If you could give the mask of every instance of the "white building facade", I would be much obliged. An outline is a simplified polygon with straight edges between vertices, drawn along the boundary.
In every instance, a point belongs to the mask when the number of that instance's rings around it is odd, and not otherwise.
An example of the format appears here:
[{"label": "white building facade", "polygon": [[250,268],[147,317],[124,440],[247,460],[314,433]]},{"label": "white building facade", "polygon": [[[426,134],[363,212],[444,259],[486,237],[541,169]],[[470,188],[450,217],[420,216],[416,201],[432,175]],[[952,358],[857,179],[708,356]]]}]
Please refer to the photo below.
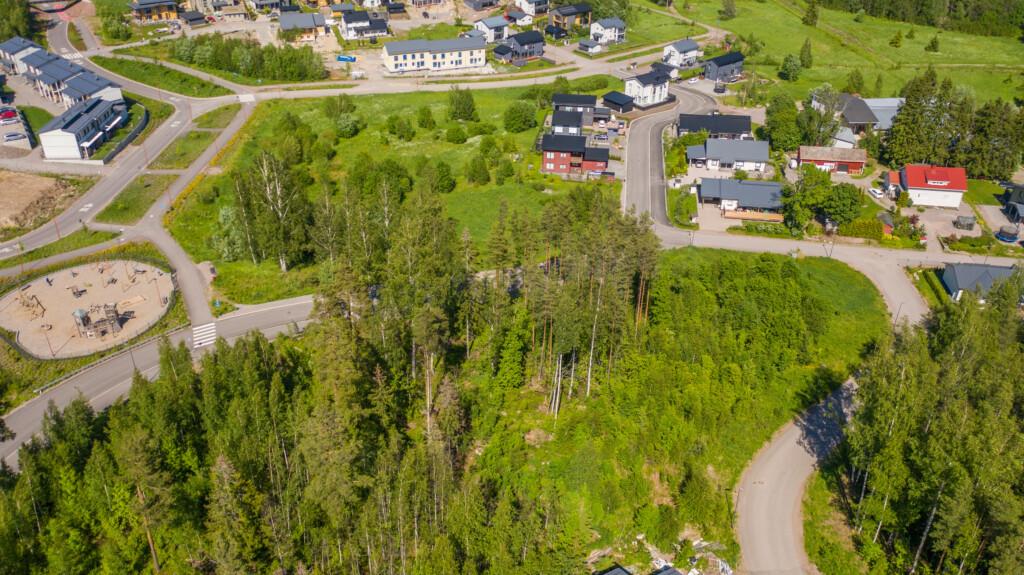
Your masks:
[{"label": "white building facade", "polygon": [[482,70],[486,65],[486,43],[483,37],[446,40],[415,40],[391,42],[384,46],[383,51],[384,66],[388,72],[395,73],[420,72],[435,72],[461,70],[469,72]]}]

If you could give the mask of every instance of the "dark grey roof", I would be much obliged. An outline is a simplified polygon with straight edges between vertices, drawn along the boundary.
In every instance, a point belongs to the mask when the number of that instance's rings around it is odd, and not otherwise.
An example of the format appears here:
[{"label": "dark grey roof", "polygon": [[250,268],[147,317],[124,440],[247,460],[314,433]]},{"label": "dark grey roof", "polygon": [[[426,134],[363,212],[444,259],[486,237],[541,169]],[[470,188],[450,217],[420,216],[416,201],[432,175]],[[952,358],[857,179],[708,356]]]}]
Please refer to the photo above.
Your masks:
[{"label": "dark grey roof", "polygon": [[77,76],[71,78],[65,82],[65,87],[64,92],[66,93],[70,90],[77,91],[85,95],[91,95],[107,87],[118,87],[117,84],[103,77],[97,75],[89,71],[85,71]]},{"label": "dark grey roof", "polygon": [[942,280],[949,292],[954,295],[961,290],[976,292],[982,296],[988,293],[997,281],[1011,277],[1016,270],[1012,267],[1008,267],[969,263],[951,263],[946,265],[942,275]]},{"label": "dark grey roof", "polygon": [[670,77],[662,71],[655,70],[638,75],[633,78],[641,84],[646,86],[664,84],[670,82]]},{"label": "dark grey roof", "polygon": [[290,13],[282,13],[279,18],[280,29],[284,31],[295,29],[303,30],[307,30],[325,26],[325,21],[322,15],[318,13]]},{"label": "dark grey roof", "polygon": [[736,200],[740,208],[765,209],[782,209],[782,186],[779,182],[768,181],[703,178],[700,187],[700,194],[703,199],[719,199]]},{"label": "dark grey roof", "polygon": [[546,34],[553,37],[558,38],[564,37],[568,34],[566,30],[558,26],[552,24],[548,24],[544,29]]},{"label": "dark grey roof", "polygon": [[532,44],[543,44],[544,40],[543,36],[539,31],[533,30],[528,30],[530,31],[521,32],[511,36],[508,40],[513,41],[521,46],[524,46]]},{"label": "dark grey roof", "polygon": [[607,163],[609,159],[609,148],[586,147],[584,153],[584,160],[591,161],[603,162]]},{"label": "dark grey roof", "polygon": [[612,17],[608,18],[603,18],[595,23],[605,28],[612,28],[625,30],[627,24],[621,19],[617,17]]},{"label": "dark grey roof", "polygon": [[388,55],[424,52],[438,53],[464,50],[483,49],[487,43],[483,37],[470,37],[445,40],[411,40],[391,42],[385,45]]},{"label": "dark grey roof", "polygon": [[741,62],[744,60],[743,54],[739,52],[731,52],[726,54],[718,56],[709,60],[709,62],[713,63],[717,66],[721,67]]},{"label": "dark grey roof", "polygon": [[114,102],[98,99],[88,99],[73,106],[60,115],[52,119],[39,130],[40,134],[51,131],[60,130],[76,134],[83,126],[94,120],[97,116],[101,116],[116,104],[122,104],[122,102]]},{"label": "dark grey roof", "polygon": [[365,27],[364,30],[386,32],[388,29],[388,22],[383,19],[371,18],[369,21],[369,26]]},{"label": "dark grey roof", "polygon": [[601,45],[597,41],[587,38],[588,39],[583,39],[579,41],[579,47],[588,49],[596,47]]},{"label": "dark grey roof", "polygon": [[370,19],[369,13],[364,11],[350,11],[342,13],[342,21],[346,24],[365,23],[369,23]]},{"label": "dark grey roof", "polygon": [[499,44],[494,48],[493,53],[499,56],[511,55],[513,51],[511,47],[506,44]]},{"label": "dark grey roof", "polygon": [[741,115],[719,114],[680,114],[677,125],[680,131],[693,132],[706,131],[710,133],[719,133],[738,134],[751,133],[751,116]]},{"label": "dark grey roof", "polygon": [[583,123],[583,112],[561,111],[556,110],[552,116],[552,126],[582,127]]},{"label": "dark grey roof", "polygon": [[626,106],[631,104],[635,101],[632,97],[617,91],[612,91],[603,95],[602,100],[606,103],[610,103],[619,106]]},{"label": "dark grey roof", "polygon": [[699,46],[697,42],[691,39],[684,39],[671,44],[674,49],[681,53],[684,53],[690,51],[699,50]]},{"label": "dark grey roof", "polygon": [[847,123],[856,125],[865,124],[876,124],[878,120],[865,101],[858,97],[842,93],[840,102],[842,106],[842,114]]},{"label": "dark grey roof", "polygon": [[596,106],[597,100],[596,96],[580,94],[553,94],[552,99],[553,106],[567,105],[565,106],[575,106],[592,107]]},{"label": "dark grey roof", "polygon": [[29,48],[36,48],[42,51],[42,47],[31,41],[19,36],[15,36],[5,41],[0,44],[0,52],[13,55]]},{"label": "dark grey roof", "polygon": [[176,5],[176,0],[138,0],[130,5],[134,9],[151,7],[165,5]]},{"label": "dark grey roof", "polygon": [[541,150],[549,151],[569,152],[579,154],[585,153],[586,148],[586,137],[582,136],[565,135],[545,134],[542,139]]},{"label": "dark grey roof", "polygon": [[506,15],[509,18],[513,20],[518,20],[527,16],[529,16],[526,13],[518,10],[509,10]]},{"label": "dark grey roof", "polygon": [[593,575],[634,575],[623,567],[617,564],[616,564],[610,568],[597,572]]},{"label": "dark grey roof", "polygon": [[180,18],[186,22],[191,25],[195,23],[206,23],[205,15],[197,11],[187,11],[180,14]]},{"label": "dark grey roof", "polygon": [[484,18],[476,22],[481,23],[487,28],[492,29],[496,29],[506,27],[510,24],[503,16],[494,16],[492,17]]},{"label": "dark grey roof", "polygon": [[692,148],[702,148],[704,153],[695,157],[717,160],[727,163],[733,163],[737,161],[768,162],[769,156],[769,147],[767,141],[743,140],[732,140],[708,139],[703,146],[694,146],[688,147],[688,157]]},{"label": "dark grey roof", "polygon": [[349,12],[355,10],[354,4],[350,3],[337,3],[335,4],[331,4],[330,7],[332,11],[343,12]]},{"label": "dark grey roof", "polygon": [[23,63],[32,68],[39,68],[49,62],[55,61],[58,57],[48,52],[42,51],[38,51],[25,56],[22,60]]},{"label": "dark grey roof", "polygon": [[566,5],[555,8],[551,13],[563,16],[569,16],[591,12],[590,4],[580,3],[578,4]]}]

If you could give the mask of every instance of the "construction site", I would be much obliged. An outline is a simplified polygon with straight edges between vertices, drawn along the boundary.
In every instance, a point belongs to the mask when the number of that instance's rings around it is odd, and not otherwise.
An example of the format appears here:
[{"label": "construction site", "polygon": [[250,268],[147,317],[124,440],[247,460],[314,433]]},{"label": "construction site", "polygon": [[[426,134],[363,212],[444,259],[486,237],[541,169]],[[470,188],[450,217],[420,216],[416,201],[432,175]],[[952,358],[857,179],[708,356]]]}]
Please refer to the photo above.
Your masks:
[{"label": "construction site", "polygon": [[174,283],[171,274],[145,263],[121,260],[91,263],[40,276],[0,297],[0,327],[15,335],[16,343],[24,352],[41,359],[55,359],[85,356],[117,346],[143,333],[157,322],[168,310],[173,299]]}]

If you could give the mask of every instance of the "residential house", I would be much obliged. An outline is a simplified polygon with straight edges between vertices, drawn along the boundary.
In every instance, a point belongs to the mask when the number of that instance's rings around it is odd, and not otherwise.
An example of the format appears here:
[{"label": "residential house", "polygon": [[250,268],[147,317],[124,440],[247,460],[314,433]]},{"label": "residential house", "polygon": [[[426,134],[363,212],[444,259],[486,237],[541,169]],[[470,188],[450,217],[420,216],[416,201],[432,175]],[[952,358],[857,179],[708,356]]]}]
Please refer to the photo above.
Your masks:
[{"label": "residential house", "polygon": [[345,13],[351,12],[355,12],[355,5],[352,3],[336,3],[329,6],[331,13],[331,17],[337,19],[341,19]]},{"label": "residential house", "polygon": [[634,108],[634,102],[632,97],[617,91],[612,91],[602,95],[602,102],[605,107],[620,113],[630,113]]},{"label": "residential house", "polygon": [[590,26],[590,38],[602,45],[605,45],[624,42],[626,38],[626,24],[622,19],[615,17],[610,18],[605,18],[592,23]]},{"label": "residential house", "polygon": [[495,48],[494,53],[499,60],[518,65],[542,57],[544,53],[545,42],[542,34],[534,29],[512,35],[502,44]]},{"label": "residential house", "polygon": [[533,16],[522,11],[518,10],[508,10],[505,15],[505,18],[512,24],[522,27],[531,26],[533,23]]},{"label": "residential house", "polygon": [[444,0],[411,0],[413,6],[417,8],[429,7],[430,6],[442,4]]},{"label": "residential house", "polygon": [[321,36],[326,34],[326,24],[323,15],[316,13],[289,12],[280,14],[279,21],[280,32],[292,42],[312,42]]},{"label": "residential house", "polygon": [[854,149],[830,147],[800,146],[798,152],[798,161],[800,165],[811,164],[825,171],[852,174],[862,174],[867,162],[867,151],[863,149]]},{"label": "residential house", "polygon": [[609,156],[608,148],[596,148],[587,146],[587,138],[583,136],[547,134],[542,137],[541,149],[543,156],[541,171],[547,173],[580,175],[595,172],[606,172]]},{"label": "residential house", "polygon": [[598,42],[590,38],[586,38],[579,41],[577,48],[581,52],[592,55],[600,53],[603,49],[603,46]]},{"label": "residential house", "polygon": [[0,44],[0,66],[6,72],[13,75],[22,74],[26,72],[26,66],[23,61],[25,57],[37,52],[44,51],[40,45],[19,36],[15,36],[1,43]]},{"label": "residential house", "polygon": [[662,62],[671,66],[678,68],[689,68],[695,66],[702,55],[702,52],[697,42],[691,39],[684,39],[664,47],[662,53]]},{"label": "residential house", "polygon": [[663,63],[659,61],[655,61],[650,64],[650,70],[653,72],[657,72],[662,74],[668,76],[670,80],[675,80],[679,78],[679,69]]},{"label": "residential house", "polygon": [[832,140],[832,147],[839,148],[844,148],[848,149],[856,147],[858,141],[856,136],[848,126],[841,126]]},{"label": "residential house", "polygon": [[948,263],[945,267],[941,275],[942,282],[952,300],[959,302],[965,292],[972,292],[978,297],[980,302],[984,303],[985,297],[997,283],[1011,277],[1016,271],[1014,267],[1009,267],[971,263]]},{"label": "residential house", "polygon": [[559,40],[564,38],[568,36],[568,31],[558,26],[552,24],[548,24],[544,29],[544,33],[548,36],[555,40]]},{"label": "residential house", "polygon": [[782,184],[778,182],[759,180],[745,180],[710,178],[702,178],[699,188],[699,200],[718,204],[723,211],[734,211],[777,212],[782,209]]},{"label": "residential house", "polygon": [[206,16],[202,12],[191,10],[193,11],[185,11],[180,13],[179,18],[182,22],[192,28],[194,28],[208,25],[211,23],[206,20]]},{"label": "residential house", "polygon": [[690,164],[714,170],[741,170],[751,172],[763,172],[769,159],[769,146],[767,141],[743,140],[727,140],[709,139],[704,144],[687,147],[686,153]]},{"label": "residential house", "polygon": [[632,98],[636,107],[645,108],[659,105],[670,100],[670,96],[668,86],[670,77],[660,72],[653,71],[626,79],[624,93]]},{"label": "residential house", "polygon": [[595,575],[634,575],[623,567],[617,564],[616,564],[611,567],[601,571],[593,573]]},{"label": "residential house", "polygon": [[509,22],[503,16],[494,16],[478,20],[474,25],[474,29],[482,31],[487,43],[493,43],[505,40],[509,34]]},{"label": "residential house", "polygon": [[264,12],[279,11],[288,5],[288,0],[245,0],[246,4],[253,10],[259,12]]},{"label": "residential house", "polygon": [[583,134],[583,112],[556,111],[552,113],[551,132],[558,135],[568,135],[579,136]]},{"label": "residential house", "polygon": [[712,58],[708,60],[704,63],[704,77],[715,82],[730,82],[736,80],[742,75],[743,69],[744,57],[742,53],[738,52],[729,52],[729,53]]},{"label": "residential house", "polygon": [[369,13],[364,11],[351,11],[342,14],[340,29],[343,38],[347,40],[354,40],[373,37],[385,36],[389,33],[387,21],[382,19],[375,18],[371,18]]},{"label": "residential house", "polygon": [[576,4],[565,5],[552,9],[548,12],[548,23],[568,31],[577,28],[589,28],[591,24],[592,10],[589,4],[581,3]]},{"label": "residential house", "polygon": [[891,128],[893,120],[904,100],[900,98],[876,98],[864,99],[854,95],[846,94],[840,94],[840,115],[843,125],[856,133],[862,133],[868,130],[885,132]]},{"label": "residential house", "polygon": [[597,110],[597,100],[596,96],[576,94],[553,94],[552,99],[552,107],[554,111],[561,111],[582,112],[584,125],[589,125],[593,124]]},{"label": "residential house", "polygon": [[1020,186],[1012,185],[1005,193],[1003,199],[1004,206],[1003,211],[1011,223],[1018,224],[1024,221],[1024,186]]},{"label": "residential house", "polygon": [[967,176],[965,170],[959,167],[945,167],[915,164],[903,166],[899,176],[899,182],[903,192],[907,194],[913,205],[940,207],[959,208],[963,195],[967,190]]},{"label": "residential house", "polygon": [[225,6],[221,11],[221,16],[224,21],[229,22],[240,22],[248,20],[249,17],[248,12],[244,6],[241,5]]},{"label": "residential house", "polygon": [[547,13],[549,6],[549,0],[516,0],[515,5],[524,12],[529,15],[535,17]]},{"label": "residential house", "polygon": [[65,59],[42,50],[37,50],[21,58],[20,63],[25,78],[40,95],[67,108],[87,99],[93,98],[119,102],[123,97],[120,86],[109,80]]},{"label": "residential house", "polygon": [[460,38],[448,40],[412,40],[392,42],[383,46],[383,56],[385,68],[390,72],[397,73],[424,71],[437,72],[441,71],[462,70],[470,71],[483,69],[486,65],[485,42],[484,38]]},{"label": "residential house", "polygon": [[750,116],[744,115],[721,114],[717,112],[709,114],[680,114],[676,125],[677,137],[692,133],[706,132],[709,139],[753,139]]},{"label": "residential house", "polygon": [[398,19],[404,19],[408,18],[405,4],[401,2],[384,2],[383,5],[389,18]]},{"label": "residential house", "polygon": [[73,106],[62,114],[54,118],[39,130],[38,135],[44,158],[54,160],[76,160],[89,158],[96,149],[111,136],[128,117],[127,111],[123,101],[115,102],[98,99],[89,99]]},{"label": "residential house", "polygon": [[477,11],[484,11],[495,7],[499,4],[498,0],[464,0],[465,5],[472,10]]},{"label": "residential house", "polygon": [[178,18],[178,6],[175,0],[137,0],[129,5],[131,9],[133,18],[139,22],[157,22],[161,21],[174,20]]}]

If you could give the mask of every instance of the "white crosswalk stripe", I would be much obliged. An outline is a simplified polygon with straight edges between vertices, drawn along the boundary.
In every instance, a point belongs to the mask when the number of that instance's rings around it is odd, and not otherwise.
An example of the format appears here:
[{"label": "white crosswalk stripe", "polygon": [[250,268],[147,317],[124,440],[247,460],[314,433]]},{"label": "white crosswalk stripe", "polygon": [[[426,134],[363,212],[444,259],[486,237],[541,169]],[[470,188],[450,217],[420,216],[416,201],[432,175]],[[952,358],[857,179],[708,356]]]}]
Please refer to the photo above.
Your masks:
[{"label": "white crosswalk stripe", "polygon": [[216,327],[216,323],[209,323],[201,326],[194,326],[192,332],[192,344],[194,349],[214,343],[217,337]]}]

